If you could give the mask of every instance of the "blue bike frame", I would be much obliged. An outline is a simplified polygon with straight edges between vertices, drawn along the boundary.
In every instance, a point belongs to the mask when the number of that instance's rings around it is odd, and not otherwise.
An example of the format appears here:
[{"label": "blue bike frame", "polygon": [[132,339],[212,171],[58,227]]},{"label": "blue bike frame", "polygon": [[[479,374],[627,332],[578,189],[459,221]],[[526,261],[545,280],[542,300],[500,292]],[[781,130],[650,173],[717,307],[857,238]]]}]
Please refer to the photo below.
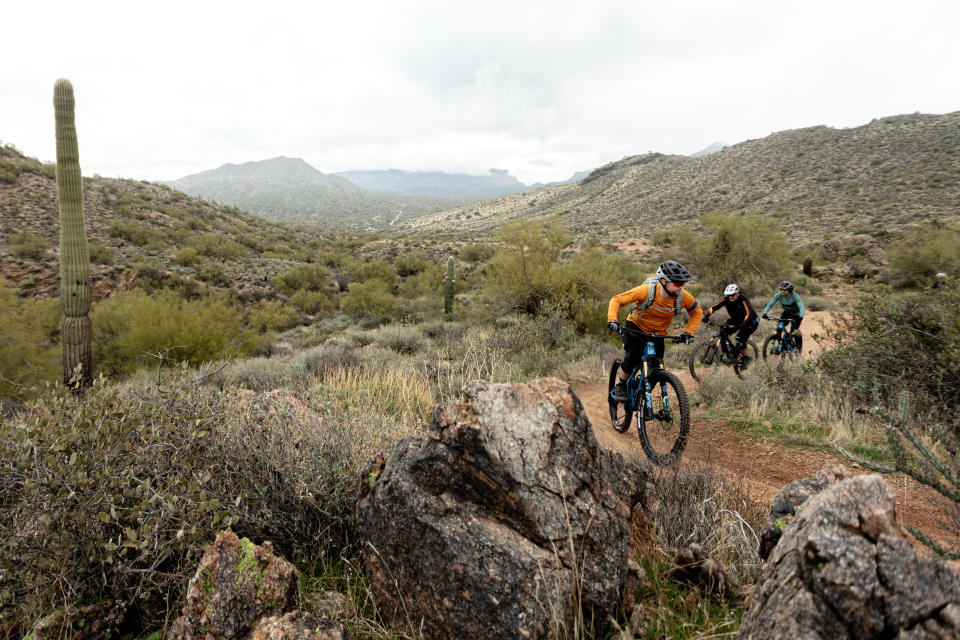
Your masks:
[{"label": "blue bike frame", "polygon": [[781,334],[780,345],[781,352],[792,353],[795,342],[792,336],[792,331],[786,331],[786,322],[781,318],[778,322],[778,327],[777,332]]},{"label": "blue bike frame", "polygon": [[[638,409],[637,402],[639,391],[643,390],[644,419],[649,419],[653,416],[652,395],[652,388],[649,380],[652,368],[660,369],[662,366],[656,354],[656,349],[653,341],[647,341],[641,362],[633,371],[627,380],[628,401],[625,407],[632,412]],[[671,412],[666,381],[661,381],[662,403],[662,409],[667,416]]]}]

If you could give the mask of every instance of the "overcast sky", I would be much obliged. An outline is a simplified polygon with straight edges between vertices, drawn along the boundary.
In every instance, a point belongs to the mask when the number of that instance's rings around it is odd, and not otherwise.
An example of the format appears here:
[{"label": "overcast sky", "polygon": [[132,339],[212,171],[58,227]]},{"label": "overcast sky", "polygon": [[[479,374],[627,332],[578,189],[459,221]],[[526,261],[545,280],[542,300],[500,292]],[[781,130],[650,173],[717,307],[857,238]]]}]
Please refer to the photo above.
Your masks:
[{"label": "overcast sky", "polygon": [[960,109],[960,2],[954,0],[832,2],[584,0],[411,0],[308,2],[265,1],[61,2],[13,0],[0,13],[0,140],[44,161],[55,159],[52,92],[56,78],[69,78],[75,89],[82,173],[156,180],[174,179],[222,165],[284,156],[301,157],[321,171],[394,168],[483,174],[490,168],[506,169],[523,182],[557,180],[626,156],[651,151],[689,155],[717,140],[730,144],[788,129],[824,124],[836,127],[860,126],[877,117],[913,112],[944,113]]}]

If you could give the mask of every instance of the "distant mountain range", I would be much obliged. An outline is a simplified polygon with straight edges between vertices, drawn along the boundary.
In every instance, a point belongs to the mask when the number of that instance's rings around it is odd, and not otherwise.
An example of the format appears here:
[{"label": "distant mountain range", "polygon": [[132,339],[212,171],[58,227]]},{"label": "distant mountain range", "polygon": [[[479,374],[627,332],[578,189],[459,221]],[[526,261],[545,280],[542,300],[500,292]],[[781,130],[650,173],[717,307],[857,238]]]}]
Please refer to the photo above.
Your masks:
[{"label": "distant mountain range", "polygon": [[490,169],[487,175],[473,175],[436,172],[393,170],[359,170],[339,172],[333,174],[345,178],[363,189],[394,194],[426,197],[482,200],[511,194],[551,184],[565,184],[579,180],[588,175],[589,171],[575,173],[572,177],[564,181],[549,183],[524,184],[505,170],[497,169]]},{"label": "distant mountain range", "polygon": [[238,164],[226,164],[217,168],[164,183],[188,195],[233,206],[271,220],[293,222],[323,222],[356,229],[378,229],[387,227],[399,220],[436,212],[476,200],[472,198],[431,198],[389,194],[362,189],[342,176],[322,173],[299,158],[279,157],[267,160]]},{"label": "distant mountain range", "polygon": [[641,237],[683,221],[695,224],[701,215],[716,211],[740,214],[755,212],[781,219],[788,235],[797,240],[818,239],[829,233],[850,232],[881,234],[906,224],[928,220],[960,220],[960,111],[941,115],[916,114],[885,117],[859,127],[840,129],[821,126],[777,132],[761,139],[750,140],[698,157],[653,153],[629,157],[604,165],[576,183],[541,188],[461,207],[406,222],[409,232],[468,238],[482,237],[511,219],[558,215],[576,235],[590,234],[607,241]]},{"label": "distant mountain range", "polygon": [[714,142],[703,149],[690,155],[692,157],[701,157],[709,155],[720,151],[727,147],[725,143],[717,141],[718,142]]}]

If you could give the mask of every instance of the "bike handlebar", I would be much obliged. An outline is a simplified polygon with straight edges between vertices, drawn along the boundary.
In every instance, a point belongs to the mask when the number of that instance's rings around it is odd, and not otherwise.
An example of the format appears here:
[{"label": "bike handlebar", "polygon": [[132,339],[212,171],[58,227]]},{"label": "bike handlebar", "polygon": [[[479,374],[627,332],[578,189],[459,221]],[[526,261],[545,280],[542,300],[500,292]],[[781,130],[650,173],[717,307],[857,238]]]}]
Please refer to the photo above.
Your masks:
[{"label": "bike handlebar", "polygon": [[[638,330],[634,332],[634,333],[647,338],[653,338],[660,339],[671,340],[675,343],[679,343],[685,339],[681,336],[677,336],[661,335],[650,334]],[[622,325],[618,328],[618,334],[622,336],[624,335],[625,331]]]},{"label": "bike handlebar", "polygon": [[732,324],[716,322],[708,318],[704,318],[703,322],[707,324],[712,325],[723,328],[729,329],[740,328],[740,324]]}]

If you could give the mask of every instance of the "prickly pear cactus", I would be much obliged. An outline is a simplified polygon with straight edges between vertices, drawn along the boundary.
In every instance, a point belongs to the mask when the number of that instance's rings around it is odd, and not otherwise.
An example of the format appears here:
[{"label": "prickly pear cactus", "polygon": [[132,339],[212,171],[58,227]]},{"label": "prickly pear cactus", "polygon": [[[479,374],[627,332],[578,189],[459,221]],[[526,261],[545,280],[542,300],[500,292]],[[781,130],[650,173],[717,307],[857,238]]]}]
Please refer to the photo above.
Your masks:
[{"label": "prickly pear cactus", "polygon": [[447,273],[444,282],[444,318],[449,317],[452,313],[454,294],[454,256],[449,256],[447,264]]},{"label": "prickly pear cactus", "polygon": [[[61,332],[63,348],[64,383],[78,382],[82,385],[90,381],[92,368],[91,343],[92,330],[88,315],[91,297],[89,257],[82,205],[82,183],[75,123],[73,87],[67,79],[60,79],[55,82],[54,98],[56,137],[56,174],[60,211],[60,295],[65,316]],[[79,371],[80,378],[73,380]]]}]

